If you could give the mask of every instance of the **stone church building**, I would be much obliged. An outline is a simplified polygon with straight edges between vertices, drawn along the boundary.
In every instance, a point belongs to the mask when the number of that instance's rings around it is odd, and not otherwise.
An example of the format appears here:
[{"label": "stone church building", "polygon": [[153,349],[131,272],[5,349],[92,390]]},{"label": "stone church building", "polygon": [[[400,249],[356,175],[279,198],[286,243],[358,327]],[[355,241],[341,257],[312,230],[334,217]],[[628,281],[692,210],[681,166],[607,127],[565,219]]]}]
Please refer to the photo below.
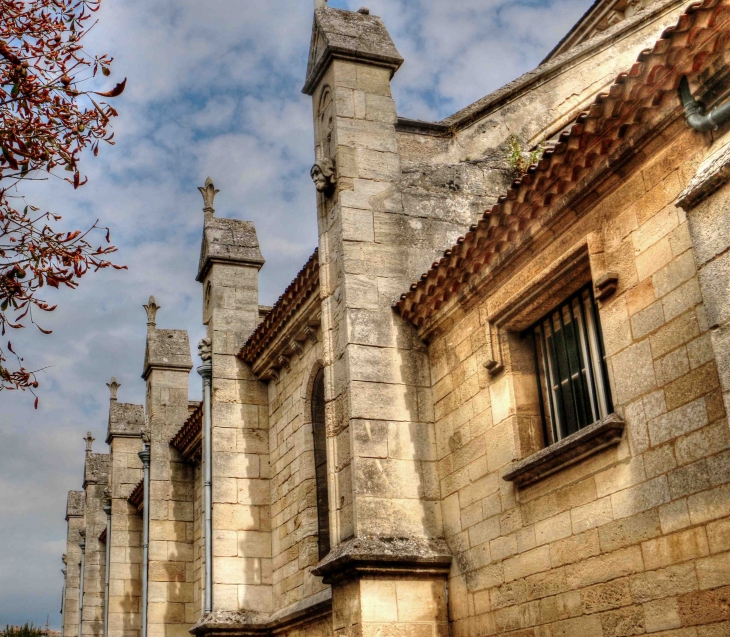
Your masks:
[{"label": "stone church building", "polygon": [[[146,307],[145,406],[120,402],[116,380],[109,383],[108,453],[95,453],[88,435],[82,490],[68,493],[63,637],[405,636],[615,637],[650,634],[666,637],[730,636],[730,123],[730,0],[597,0],[539,67],[438,123],[399,117],[389,84],[403,61],[382,20],[367,11],[334,10],[318,0],[304,92],[312,97],[315,145],[313,149],[319,247],[272,308],[259,305],[258,276],[265,259],[252,222],[215,217],[213,181],[202,187],[204,211],[199,271],[207,336],[194,357],[186,331],[157,326],[175,324],[151,299]],[[188,380],[195,367],[201,378],[203,402],[188,400]]]}]

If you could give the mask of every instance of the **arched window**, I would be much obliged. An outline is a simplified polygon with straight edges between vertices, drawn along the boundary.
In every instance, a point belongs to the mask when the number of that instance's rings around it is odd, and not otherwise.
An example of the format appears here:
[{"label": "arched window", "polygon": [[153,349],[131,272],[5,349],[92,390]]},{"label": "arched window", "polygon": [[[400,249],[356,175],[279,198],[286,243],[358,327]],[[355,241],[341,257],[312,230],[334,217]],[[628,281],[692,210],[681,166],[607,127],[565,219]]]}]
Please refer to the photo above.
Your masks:
[{"label": "arched window", "polygon": [[317,502],[319,558],[321,559],[329,553],[330,549],[329,514],[327,465],[325,415],[324,374],[320,368],[315,378],[312,391],[311,410],[314,445],[315,473]]}]

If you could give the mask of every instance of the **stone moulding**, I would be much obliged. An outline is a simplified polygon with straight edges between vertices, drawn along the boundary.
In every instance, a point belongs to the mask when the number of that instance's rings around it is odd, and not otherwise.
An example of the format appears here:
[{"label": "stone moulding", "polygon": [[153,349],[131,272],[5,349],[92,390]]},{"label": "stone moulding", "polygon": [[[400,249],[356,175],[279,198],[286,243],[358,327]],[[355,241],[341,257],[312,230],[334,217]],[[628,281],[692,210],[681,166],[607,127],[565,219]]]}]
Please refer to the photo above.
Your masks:
[{"label": "stone moulding", "polygon": [[196,408],[171,440],[169,445],[178,450],[186,461],[194,463],[200,461],[202,454],[202,434],[203,404],[201,401]]},{"label": "stone moulding", "polygon": [[332,612],[332,598],[331,589],[327,589],[308,598],[271,614],[252,611],[214,611],[201,619],[188,631],[192,634],[208,637],[229,637],[235,635],[236,637],[257,636],[274,636],[320,619],[328,618]]},{"label": "stone moulding", "polygon": [[506,481],[512,482],[521,487],[526,486],[600,451],[608,447],[619,443],[623,433],[625,425],[622,419],[616,414],[611,414],[604,419],[584,428],[552,445],[541,450],[519,462],[507,473],[502,477]]},{"label": "stone moulding", "polygon": [[676,206],[688,212],[710,196],[730,180],[730,142],[725,147],[705,160],[684,190],[677,199]]},{"label": "stone moulding", "polygon": [[334,548],[312,571],[313,575],[322,576],[325,584],[360,576],[390,576],[407,575],[411,577],[419,577],[448,576],[452,559],[451,553],[444,539],[359,537],[350,539]]}]

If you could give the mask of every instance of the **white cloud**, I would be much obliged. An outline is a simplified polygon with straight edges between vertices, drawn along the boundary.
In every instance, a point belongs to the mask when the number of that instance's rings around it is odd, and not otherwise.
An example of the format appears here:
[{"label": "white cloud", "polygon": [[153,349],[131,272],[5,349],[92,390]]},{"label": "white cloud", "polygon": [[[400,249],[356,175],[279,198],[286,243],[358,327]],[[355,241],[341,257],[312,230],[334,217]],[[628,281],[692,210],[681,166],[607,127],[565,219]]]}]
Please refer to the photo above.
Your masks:
[{"label": "white cloud", "polygon": [[[67,490],[80,488],[83,457],[82,437],[89,428],[96,438],[95,450],[104,450],[108,393],[104,383],[115,374],[122,384],[119,400],[142,403],[145,316],[141,306],[152,293],[161,306],[158,325],[189,330],[192,344],[202,336],[199,284],[195,282],[203,207],[197,188],[210,173],[221,191],[216,201],[217,215],[255,220],[266,264],[261,273],[261,303],[272,304],[316,247],[315,194],[307,173],[313,155],[310,101],[301,94],[311,30],[311,0],[105,0],[87,47],[115,55],[113,81],[128,77],[128,90],[114,103],[121,115],[114,123],[117,146],[102,148],[99,158],[83,161],[90,183],[75,193],[67,184],[52,181],[28,187],[25,193],[33,203],[63,212],[66,227],[84,227],[98,218],[111,227],[117,262],[129,265],[127,272],[106,271],[86,277],[78,291],[50,294],[60,309],[38,320],[55,333],[44,337],[33,328],[9,335],[31,368],[43,367],[40,410],[34,412],[30,395],[0,394],[3,411],[0,421],[0,625],[27,621],[59,623],[60,559],[65,536],[64,510]],[[393,82],[400,115],[440,120],[536,65],[589,4],[589,0],[371,0],[371,12],[382,16],[406,62]],[[329,0],[333,6],[357,9],[361,0]],[[191,379],[191,395],[199,395],[199,378]]]}]

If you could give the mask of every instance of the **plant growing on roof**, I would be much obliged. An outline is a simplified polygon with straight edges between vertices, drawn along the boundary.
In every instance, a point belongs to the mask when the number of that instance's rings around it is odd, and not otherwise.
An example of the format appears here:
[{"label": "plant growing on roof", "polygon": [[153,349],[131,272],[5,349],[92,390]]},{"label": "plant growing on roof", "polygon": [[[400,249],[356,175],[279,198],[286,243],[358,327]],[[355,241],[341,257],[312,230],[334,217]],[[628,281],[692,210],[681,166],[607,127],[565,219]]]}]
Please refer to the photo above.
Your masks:
[{"label": "plant growing on roof", "polygon": [[[87,230],[59,231],[49,225],[60,220],[60,216],[25,203],[16,190],[22,180],[55,177],[67,181],[76,189],[87,182],[79,170],[80,152],[89,146],[96,156],[101,141],[112,144],[113,134],[108,134],[109,121],[118,114],[103,98],[113,98],[123,93],[126,79],[107,92],[95,92],[85,87],[98,72],[108,77],[112,60],[108,55],[90,55],[83,49],[83,40],[90,28],[89,19],[99,8],[101,0],[0,0],[0,334],[5,335],[7,328],[18,329],[36,321],[32,311],[51,311],[56,308],[36,295],[42,286],[76,288],[79,279],[91,269],[115,267],[106,257],[116,249],[110,245],[93,247],[90,232],[104,230],[109,244],[109,231],[95,224]],[[35,373],[24,369],[23,360],[8,342],[0,347],[0,389],[33,390],[38,384]],[[12,354],[17,363],[10,369],[6,357]]]},{"label": "plant growing on roof", "polygon": [[511,171],[513,178],[517,179],[523,176],[532,164],[539,162],[544,152],[544,148],[542,142],[534,149],[529,152],[523,152],[519,139],[515,135],[511,135],[508,141],[509,147],[507,157],[507,161]]}]

